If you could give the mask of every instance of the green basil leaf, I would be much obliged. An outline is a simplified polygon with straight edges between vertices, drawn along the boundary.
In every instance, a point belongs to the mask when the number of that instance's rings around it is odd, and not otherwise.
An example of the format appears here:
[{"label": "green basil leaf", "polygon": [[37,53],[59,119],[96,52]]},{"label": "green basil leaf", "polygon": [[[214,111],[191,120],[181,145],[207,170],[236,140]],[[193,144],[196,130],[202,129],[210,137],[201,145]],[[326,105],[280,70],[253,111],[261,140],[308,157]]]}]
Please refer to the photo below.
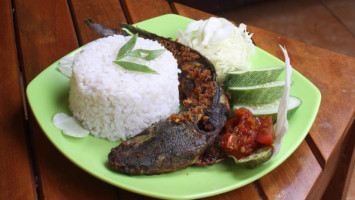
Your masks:
[{"label": "green basil leaf", "polygon": [[148,67],[149,66],[134,63],[130,62],[123,61],[119,61],[115,60],[117,61],[112,61],[116,64],[127,70],[148,73],[158,74],[157,72]]},{"label": "green basil leaf", "polygon": [[[136,49],[136,50],[130,52],[126,54],[128,56],[135,57],[148,61],[153,60],[161,55],[166,51],[165,49],[155,50]],[[142,57],[142,53],[143,53],[148,55],[143,56]]]},{"label": "green basil leaf", "polygon": [[131,37],[131,38],[126,44],[121,47],[119,51],[116,59],[118,60],[124,57],[127,53],[131,52],[134,47],[135,46],[138,35],[139,34],[136,34]]}]

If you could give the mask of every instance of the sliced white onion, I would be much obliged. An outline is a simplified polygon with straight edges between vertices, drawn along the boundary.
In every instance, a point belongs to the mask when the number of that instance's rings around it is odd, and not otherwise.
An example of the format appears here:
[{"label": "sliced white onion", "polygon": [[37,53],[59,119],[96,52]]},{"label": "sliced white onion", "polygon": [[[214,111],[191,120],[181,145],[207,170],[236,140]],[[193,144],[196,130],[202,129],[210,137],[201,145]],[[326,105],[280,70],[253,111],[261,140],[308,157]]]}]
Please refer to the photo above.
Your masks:
[{"label": "sliced white onion", "polygon": [[80,122],[73,117],[66,115],[68,114],[62,113],[59,113],[55,114],[52,121],[55,127],[63,131],[63,134],[74,137],[76,137],[80,138],[85,137],[89,135],[90,131],[89,131],[85,129],[81,126]]},{"label": "sliced white onion", "polygon": [[72,66],[75,56],[75,54],[71,54],[67,55],[60,59],[60,61],[58,67],[59,71],[66,76],[70,78],[72,74]]},{"label": "sliced white onion", "polygon": [[280,47],[283,52],[285,59],[285,63],[286,67],[285,71],[286,77],[286,82],[282,97],[280,101],[280,102],[277,115],[277,121],[275,125],[274,126],[275,133],[274,148],[275,148],[274,153],[272,157],[274,157],[279,153],[282,143],[283,138],[286,133],[288,130],[287,109],[289,101],[289,96],[290,92],[291,82],[292,67],[290,63],[290,59],[287,52],[286,48],[280,45]]}]

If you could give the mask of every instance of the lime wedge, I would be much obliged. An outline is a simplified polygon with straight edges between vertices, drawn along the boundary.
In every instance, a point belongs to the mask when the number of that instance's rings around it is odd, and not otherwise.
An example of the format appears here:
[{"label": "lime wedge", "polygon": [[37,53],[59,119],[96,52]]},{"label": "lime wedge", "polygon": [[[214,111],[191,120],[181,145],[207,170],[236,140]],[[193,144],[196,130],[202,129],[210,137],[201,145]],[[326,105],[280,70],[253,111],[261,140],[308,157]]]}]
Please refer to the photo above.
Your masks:
[{"label": "lime wedge", "polygon": [[227,90],[231,95],[232,99],[231,100],[231,104],[238,105],[244,104],[247,105],[252,105],[265,104],[270,103],[277,100],[281,98],[285,84],[285,81],[274,81],[272,82],[260,85],[253,86],[239,87],[228,87]]},{"label": "lime wedge", "polygon": [[250,86],[263,84],[274,81],[285,68],[284,66],[280,67],[276,67],[262,68],[253,70],[243,71],[239,71],[229,72],[226,76],[226,78],[224,82],[224,85],[230,87],[237,87]]},{"label": "lime wedge", "polygon": [[[241,108],[239,107],[244,107],[251,111],[255,116],[258,116],[271,115],[274,123],[276,120],[280,99],[268,104],[254,105],[234,105],[233,108],[236,109]],[[294,112],[299,108],[302,103],[301,99],[298,98],[293,96],[290,96],[287,110],[287,118],[290,118]]]}]

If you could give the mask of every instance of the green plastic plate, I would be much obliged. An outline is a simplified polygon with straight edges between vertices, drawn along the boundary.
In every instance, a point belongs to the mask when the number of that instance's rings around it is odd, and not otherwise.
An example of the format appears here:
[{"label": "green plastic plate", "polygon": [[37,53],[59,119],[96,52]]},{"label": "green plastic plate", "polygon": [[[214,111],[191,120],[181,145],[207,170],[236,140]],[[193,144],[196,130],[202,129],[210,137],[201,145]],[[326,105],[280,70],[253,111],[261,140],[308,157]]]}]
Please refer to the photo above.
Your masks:
[{"label": "green plastic plate", "polygon": [[[69,79],[63,75],[56,69],[58,60],[40,73],[27,87],[27,94],[29,103],[34,115],[43,131],[56,148],[75,164],[92,175],[115,186],[140,194],[158,198],[171,199],[192,199],[210,196],[226,192],[241,187],[258,179],[273,170],[283,162],[296,150],[307,134],[314,120],[319,108],[321,96],[319,91],[312,83],[294,69],[292,76],[294,83],[291,90],[291,95],[299,97],[302,101],[301,106],[289,121],[289,130],[284,139],[280,153],[268,163],[254,169],[246,169],[236,166],[231,158],[212,166],[191,166],[184,170],[165,174],[148,176],[144,175],[136,176],[130,176],[114,172],[108,167],[107,156],[111,148],[117,146],[118,142],[111,142],[91,136],[79,139],[66,136],[53,126],[52,119],[55,113],[62,112],[71,114],[68,108]],[[176,38],[177,29],[184,29],[188,23],[194,20],[178,15],[168,14],[135,24],[139,27],[166,37]],[[277,66],[284,65],[282,61],[257,47],[256,52],[250,60],[252,68]],[[279,76],[284,78],[284,73]]]}]

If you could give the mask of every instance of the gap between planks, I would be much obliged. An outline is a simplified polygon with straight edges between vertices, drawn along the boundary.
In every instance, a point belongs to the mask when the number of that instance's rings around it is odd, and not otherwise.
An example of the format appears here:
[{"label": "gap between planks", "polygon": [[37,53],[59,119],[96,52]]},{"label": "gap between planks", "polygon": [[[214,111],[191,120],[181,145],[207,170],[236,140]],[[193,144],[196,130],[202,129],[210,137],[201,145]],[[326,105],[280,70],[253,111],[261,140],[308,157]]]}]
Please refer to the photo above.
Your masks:
[{"label": "gap between planks", "polygon": [[29,123],[28,108],[27,100],[26,96],[25,87],[26,89],[25,82],[26,82],[23,68],[23,64],[21,48],[21,43],[19,39],[19,33],[18,22],[16,14],[16,9],[15,5],[14,0],[10,0],[11,4],[11,10],[13,29],[15,41],[16,55],[17,60],[18,76],[18,80],[20,84],[20,92],[21,96],[24,119],[24,126],[25,124],[24,130],[27,148],[27,152],[28,154],[31,167],[33,181],[35,186],[35,194],[37,199],[43,199],[42,189],[41,184],[38,177],[39,175],[38,167],[36,164],[36,159],[34,151],[33,141],[32,134]]},{"label": "gap between planks", "polygon": [[259,180],[257,180],[253,182],[253,184],[255,188],[258,193],[259,196],[261,200],[266,200],[268,199],[266,194],[259,182]]},{"label": "gap between planks", "polygon": [[67,8],[68,6],[70,16],[76,37],[76,40],[79,46],[80,47],[83,43],[82,39],[78,33],[79,32],[78,30],[78,26],[76,21],[73,16],[75,15],[75,12],[72,5],[72,0],[68,0],[67,3]]},{"label": "gap between planks", "polygon": [[323,170],[324,170],[325,164],[325,160],[320,151],[317,147],[311,136],[308,133],[305,139],[305,140],[310,148],[312,152],[316,158],[318,162],[322,169]]},{"label": "gap between planks", "polygon": [[120,5],[123,11],[123,13],[125,17],[128,24],[132,24],[132,20],[129,14],[127,6],[124,0],[119,0]]},{"label": "gap between planks", "polygon": [[355,37],[355,33],[346,25],[348,24],[345,24],[341,18],[327,5],[328,4],[323,1],[325,0],[319,0],[320,2],[326,9],[340,24],[350,33]]},{"label": "gap between planks", "polygon": [[132,24],[133,22],[133,21],[129,13],[129,10],[125,1],[123,0],[119,0],[120,5],[123,11],[125,17],[128,24]]}]

